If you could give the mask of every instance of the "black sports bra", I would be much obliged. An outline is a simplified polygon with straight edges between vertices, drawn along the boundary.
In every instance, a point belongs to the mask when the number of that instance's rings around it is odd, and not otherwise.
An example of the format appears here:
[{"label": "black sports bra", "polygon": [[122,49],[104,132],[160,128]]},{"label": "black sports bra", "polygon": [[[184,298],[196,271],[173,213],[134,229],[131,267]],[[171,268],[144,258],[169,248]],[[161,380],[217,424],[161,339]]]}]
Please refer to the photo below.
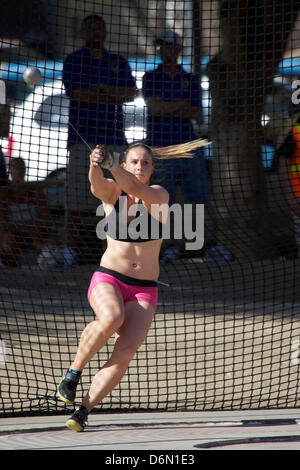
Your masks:
[{"label": "black sports bra", "polygon": [[106,226],[105,231],[107,235],[115,240],[127,242],[137,243],[160,239],[162,238],[164,224],[152,216],[140,200],[134,205],[134,218],[128,221],[127,200],[127,194],[123,192],[115,204],[114,208],[106,218]]}]

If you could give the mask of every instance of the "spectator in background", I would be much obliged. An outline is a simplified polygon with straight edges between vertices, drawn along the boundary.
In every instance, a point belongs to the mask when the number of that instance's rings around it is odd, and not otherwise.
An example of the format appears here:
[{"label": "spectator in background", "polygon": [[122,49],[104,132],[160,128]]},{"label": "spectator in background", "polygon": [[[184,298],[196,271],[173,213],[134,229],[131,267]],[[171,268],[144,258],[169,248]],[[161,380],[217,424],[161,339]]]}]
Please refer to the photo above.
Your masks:
[{"label": "spectator in background", "polygon": [[104,47],[106,36],[106,26],[103,18],[97,15],[90,15],[83,20],[81,30],[81,37],[85,46],[66,57],[63,68],[63,80],[67,95],[70,97],[70,110],[68,136],[69,162],[67,170],[66,191],[67,235],[65,254],[71,262],[76,262],[76,246],[79,236],[80,221],[83,213],[91,211],[95,212],[98,202],[91,194],[88,177],[90,151],[83,143],[72,126],[76,129],[89,145],[93,147],[98,144],[104,144],[110,152],[124,153],[126,142],[123,126],[123,114],[122,107],[123,103],[133,100],[136,94],[135,80],[131,73],[127,60],[119,55],[108,52]]},{"label": "spectator in background", "polygon": [[38,260],[42,263],[43,253],[45,256],[45,247],[48,251],[50,246],[54,248],[59,246],[60,241],[56,234],[52,232],[49,226],[50,216],[46,198],[42,191],[34,184],[25,182],[26,165],[22,158],[16,158],[11,161],[10,173],[11,171],[11,181],[6,188],[6,192],[4,196],[1,200],[1,205],[2,225],[3,229],[1,241],[1,258],[3,264],[10,267],[14,267],[18,266],[22,253],[25,248],[33,248],[42,252]]},{"label": "spectator in background", "polygon": [[[268,143],[273,146],[274,150],[273,161],[270,170],[279,174],[280,179],[278,189],[286,200],[291,211],[293,222],[291,228],[285,220],[286,229],[284,243],[280,250],[281,255],[288,259],[294,259],[298,257],[300,238],[300,115],[299,108],[297,107],[291,109],[288,117],[273,115],[263,130]],[[282,207],[280,211],[282,213],[284,209]],[[276,183],[273,184],[275,189]],[[280,198],[277,202],[279,205]]]},{"label": "spectator in background", "polygon": [[6,187],[8,183],[8,175],[7,173],[5,160],[1,146],[0,147],[0,187]]},{"label": "spectator in background", "polygon": [[[0,138],[8,138],[9,134],[10,126],[10,116],[11,118],[10,108],[9,104],[5,103],[6,99],[6,89],[3,81],[4,87],[1,87],[0,92]],[[5,159],[1,145],[0,146],[0,187],[7,186],[8,182],[8,176]]]},{"label": "spectator in background", "polygon": [[290,126],[289,131],[282,142],[280,142],[280,136],[277,136],[275,143],[276,148],[275,155],[275,160],[278,164],[281,178],[284,184],[285,194],[291,208],[296,216],[300,217],[300,113],[297,109],[294,114],[290,119]]},{"label": "spectator in background", "polygon": [[[154,40],[162,62],[155,70],[145,73],[143,80],[142,92],[148,108],[146,144],[152,147],[159,147],[182,143],[194,140],[199,137],[195,134],[193,122],[195,120],[200,127],[202,122],[201,95],[201,90],[198,77],[191,73],[185,72],[182,66],[178,64],[178,58],[182,51],[183,42],[181,37],[174,31],[166,30]],[[194,159],[166,160],[157,162],[156,167],[158,177],[150,182],[160,184],[170,193],[170,205],[177,200],[177,191],[181,188],[181,202],[196,203],[205,203],[210,199],[206,163],[201,149],[195,151]],[[173,261],[179,253],[179,246],[175,244],[167,248],[163,260],[166,261]]]},{"label": "spectator in background", "polygon": [[[0,147],[0,241],[2,240],[5,229],[6,223],[6,199],[8,180],[8,176],[6,168],[5,160],[1,146]],[[0,259],[0,266],[2,266],[3,262],[1,258]]]}]

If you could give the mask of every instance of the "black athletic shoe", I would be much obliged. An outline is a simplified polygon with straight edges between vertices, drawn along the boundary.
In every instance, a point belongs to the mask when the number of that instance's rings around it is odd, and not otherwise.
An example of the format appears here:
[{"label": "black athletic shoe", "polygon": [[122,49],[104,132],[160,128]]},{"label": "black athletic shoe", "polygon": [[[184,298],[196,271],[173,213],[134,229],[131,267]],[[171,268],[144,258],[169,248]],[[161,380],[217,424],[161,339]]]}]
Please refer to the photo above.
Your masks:
[{"label": "black athletic shoe", "polygon": [[85,427],[87,424],[88,416],[87,412],[84,411],[84,409],[79,408],[75,410],[75,411],[71,416],[66,422],[66,426],[70,429],[75,431],[78,432],[84,431]]},{"label": "black athletic shoe", "polygon": [[81,373],[74,374],[69,370],[68,370],[63,377],[61,382],[60,383],[57,388],[57,393],[60,399],[64,402],[68,404],[72,404],[74,402],[76,393],[76,389],[81,377]]}]

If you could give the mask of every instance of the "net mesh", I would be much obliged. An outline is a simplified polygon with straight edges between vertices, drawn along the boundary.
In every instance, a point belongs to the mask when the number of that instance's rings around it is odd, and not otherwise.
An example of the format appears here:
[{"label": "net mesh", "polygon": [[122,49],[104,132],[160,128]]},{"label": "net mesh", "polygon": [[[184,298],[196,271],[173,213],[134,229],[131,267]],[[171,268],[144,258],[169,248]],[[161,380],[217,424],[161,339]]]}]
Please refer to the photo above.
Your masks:
[{"label": "net mesh", "polygon": [[[184,143],[199,138],[206,138],[212,142],[192,159],[157,162],[155,182],[165,185],[178,205],[204,203],[205,224],[204,243],[190,248],[176,240],[165,240],[161,254],[160,280],[170,286],[160,285],[157,311],[146,340],[137,352],[120,384],[95,409],[99,411],[156,410],[224,410],[299,407],[300,326],[299,321],[299,194],[298,89],[300,32],[299,1],[140,1],[34,0],[23,2],[2,0],[0,7],[1,41],[0,123],[2,158],[1,170],[0,367],[0,416],[65,413],[67,408],[56,396],[56,386],[74,358],[82,330],[95,317],[87,299],[87,288],[107,243],[95,234],[99,220],[86,186],[89,150],[68,124],[69,119],[91,148],[97,143],[104,143],[110,148],[121,148],[133,142],[142,140],[155,147]],[[90,38],[88,27],[82,37],[82,20],[92,14],[100,15],[106,22],[106,56],[100,72],[87,53],[77,53]],[[177,31],[179,67],[173,75],[162,72],[161,62],[168,46],[152,42],[166,30]],[[112,337],[85,369],[76,398],[78,402],[87,391],[92,377],[108,360],[114,346]],[[23,74],[27,66],[37,66],[43,76],[37,85],[24,83]],[[184,227],[187,239],[195,220]]]}]

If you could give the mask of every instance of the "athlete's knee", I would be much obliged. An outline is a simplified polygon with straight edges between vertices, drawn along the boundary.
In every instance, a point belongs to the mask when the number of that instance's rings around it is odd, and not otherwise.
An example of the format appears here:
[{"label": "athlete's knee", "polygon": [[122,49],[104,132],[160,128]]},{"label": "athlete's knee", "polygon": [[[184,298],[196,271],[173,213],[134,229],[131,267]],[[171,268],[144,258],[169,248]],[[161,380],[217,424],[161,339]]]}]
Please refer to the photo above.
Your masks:
[{"label": "athlete's knee", "polygon": [[138,349],[135,345],[129,344],[127,345],[122,347],[118,347],[118,345],[115,345],[115,348],[114,348],[112,357],[119,363],[117,364],[123,364],[123,366],[129,365],[129,364],[136,353],[137,349]]},{"label": "athlete's knee", "polygon": [[118,330],[122,325],[124,321],[124,313],[121,309],[113,308],[115,309],[105,308],[101,310],[101,312],[97,315],[98,321],[97,319],[98,323],[102,329],[110,329],[114,331],[114,332]]}]

